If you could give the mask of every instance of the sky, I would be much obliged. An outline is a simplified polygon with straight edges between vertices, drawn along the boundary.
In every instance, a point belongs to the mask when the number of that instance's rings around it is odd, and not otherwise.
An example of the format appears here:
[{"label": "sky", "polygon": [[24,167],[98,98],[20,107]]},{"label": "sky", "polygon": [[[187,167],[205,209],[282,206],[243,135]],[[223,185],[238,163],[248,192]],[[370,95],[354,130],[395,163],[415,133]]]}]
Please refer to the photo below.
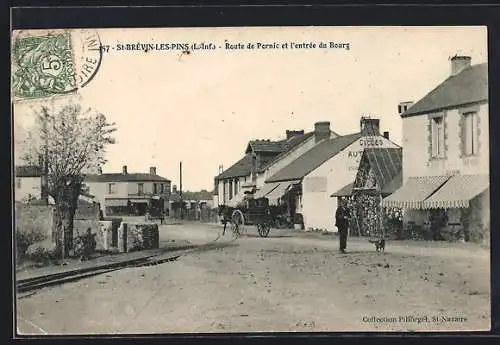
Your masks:
[{"label": "sky", "polygon": [[[249,139],[283,139],[287,129],[311,131],[316,121],[329,121],[332,130],[340,134],[358,132],[360,116],[380,118],[381,131],[389,131],[391,140],[401,145],[402,122],[397,112],[398,102],[417,101],[450,75],[450,56],[460,54],[472,56],[472,64],[487,62],[487,28],[482,27],[275,27],[269,28],[97,29],[102,43],[111,47],[103,56],[100,67],[93,79],[79,91],[79,98],[117,124],[116,143],[107,149],[107,162],[102,172],[120,172],[124,164],[130,172],[148,172],[150,166],[156,166],[158,174],[179,185],[179,161],[183,166],[183,190],[213,189],[213,180],[221,164],[225,170],[242,157]],[[230,43],[246,43],[325,42],[349,43],[349,49],[330,49],[224,50],[225,39]],[[185,43],[212,43],[222,49],[208,50],[192,50],[189,56],[178,51],[153,50],[147,51],[117,51],[117,44],[154,43]],[[15,137],[21,139],[32,118],[32,110],[39,102],[24,101],[14,105]]]}]

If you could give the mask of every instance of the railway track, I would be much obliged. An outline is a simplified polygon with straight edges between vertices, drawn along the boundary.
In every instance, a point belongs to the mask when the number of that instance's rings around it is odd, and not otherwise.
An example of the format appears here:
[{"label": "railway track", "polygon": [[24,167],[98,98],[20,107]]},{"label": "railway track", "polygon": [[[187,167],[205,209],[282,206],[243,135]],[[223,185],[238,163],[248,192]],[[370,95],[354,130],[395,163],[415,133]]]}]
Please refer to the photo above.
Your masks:
[{"label": "railway track", "polygon": [[220,242],[221,234],[219,233],[216,239],[200,245],[195,245],[180,249],[174,250],[169,254],[157,254],[137,259],[104,265],[99,267],[92,267],[76,270],[52,274],[44,276],[25,279],[17,281],[16,287],[17,293],[24,293],[40,289],[46,287],[58,285],[83,279],[107,273],[118,270],[129,268],[146,267],[153,266],[169,262],[175,261],[182,256],[198,252],[214,249],[221,248],[231,244],[238,238],[234,237],[229,242]]}]

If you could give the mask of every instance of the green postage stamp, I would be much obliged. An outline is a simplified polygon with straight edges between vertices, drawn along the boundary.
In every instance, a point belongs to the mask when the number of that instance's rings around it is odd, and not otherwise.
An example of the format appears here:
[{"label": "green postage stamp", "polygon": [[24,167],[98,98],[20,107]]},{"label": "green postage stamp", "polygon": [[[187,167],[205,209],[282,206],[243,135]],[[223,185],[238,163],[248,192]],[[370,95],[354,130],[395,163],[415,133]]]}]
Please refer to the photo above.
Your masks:
[{"label": "green postage stamp", "polygon": [[[52,96],[74,92],[92,79],[100,64],[100,43],[97,33],[89,30],[61,31],[51,32],[18,32],[14,35],[12,45],[12,95],[15,100],[48,98]],[[85,68],[84,77],[81,72],[83,64]],[[92,68],[94,73],[89,73],[89,64]]]}]

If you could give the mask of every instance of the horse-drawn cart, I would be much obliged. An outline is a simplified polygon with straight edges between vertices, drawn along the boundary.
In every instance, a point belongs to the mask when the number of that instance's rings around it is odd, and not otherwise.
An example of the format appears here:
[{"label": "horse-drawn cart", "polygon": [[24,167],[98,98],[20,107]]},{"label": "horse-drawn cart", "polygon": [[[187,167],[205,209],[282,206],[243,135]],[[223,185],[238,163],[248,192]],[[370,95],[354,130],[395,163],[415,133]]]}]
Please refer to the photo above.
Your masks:
[{"label": "horse-drawn cart", "polygon": [[235,207],[223,206],[219,213],[223,215],[227,222],[231,222],[231,228],[234,234],[240,235],[244,229],[244,226],[249,225],[256,225],[259,236],[263,237],[267,237],[270,231],[270,228],[273,221],[270,210],[268,198],[249,198],[243,200]]}]

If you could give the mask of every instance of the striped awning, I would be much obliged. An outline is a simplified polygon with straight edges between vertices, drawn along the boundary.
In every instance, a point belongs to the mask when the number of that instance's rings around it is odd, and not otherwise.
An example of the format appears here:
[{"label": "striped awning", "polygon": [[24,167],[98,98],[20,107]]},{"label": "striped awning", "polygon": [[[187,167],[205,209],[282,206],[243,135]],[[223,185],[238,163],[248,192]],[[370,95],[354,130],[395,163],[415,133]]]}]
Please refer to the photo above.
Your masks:
[{"label": "striped awning", "polygon": [[279,183],[267,183],[259,189],[257,191],[254,196],[255,199],[264,197],[274,190],[276,188],[279,186]]},{"label": "striped awning", "polygon": [[354,184],[353,182],[352,182],[343,187],[331,195],[329,196],[332,197],[342,197],[351,196]]},{"label": "striped awning", "polygon": [[266,198],[268,198],[271,204],[274,204],[289,191],[292,186],[296,184],[301,183],[301,180],[290,180],[292,181],[280,182],[279,182],[278,186],[271,191],[271,192],[266,195]]},{"label": "striped awning", "polygon": [[431,195],[447,181],[451,176],[428,176],[426,177],[410,177],[404,185],[392,194],[382,200],[382,207],[396,207],[414,209],[422,209],[423,201]]},{"label": "striped awning", "polygon": [[128,200],[126,199],[105,199],[105,207],[120,207],[127,206],[128,204]]},{"label": "striped awning", "polygon": [[487,189],[490,183],[488,175],[481,175],[456,175],[451,178],[437,191],[423,202],[422,208],[426,209],[439,208],[465,208],[469,207],[469,201]]}]

